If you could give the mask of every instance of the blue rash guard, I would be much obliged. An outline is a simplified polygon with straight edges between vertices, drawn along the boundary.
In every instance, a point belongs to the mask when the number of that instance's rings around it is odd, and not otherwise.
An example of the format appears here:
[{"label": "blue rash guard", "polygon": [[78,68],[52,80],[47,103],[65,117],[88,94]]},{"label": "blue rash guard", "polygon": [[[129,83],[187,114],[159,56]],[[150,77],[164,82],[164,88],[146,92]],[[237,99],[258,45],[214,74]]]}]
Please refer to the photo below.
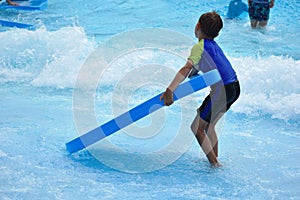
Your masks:
[{"label": "blue rash guard", "polygon": [[192,74],[190,75],[193,75],[195,71],[201,71],[205,73],[213,69],[217,69],[219,72],[223,81],[224,85],[226,85],[234,82],[238,80],[237,77],[236,73],[227,58],[224,54],[222,50],[217,43],[213,40],[205,39],[201,39],[199,42],[192,47],[191,53],[188,59],[192,61],[195,69],[191,72]]},{"label": "blue rash guard", "polygon": [[211,86],[210,94],[206,97],[197,111],[201,119],[202,119],[208,123],[212,122],[216,123],[220,114],[224,114],[239,97],[240,93],[240,88],[236,73],[232,67],[232,66],[217,43],[213,40],[205,39],[201,39],[198,43],[193,46],[191,53],[188,59],[193,62],[194,67],[189,76],[195,75],[198,71],[207,72],[213,69],[217,69],[221,75],[222,81]]}]

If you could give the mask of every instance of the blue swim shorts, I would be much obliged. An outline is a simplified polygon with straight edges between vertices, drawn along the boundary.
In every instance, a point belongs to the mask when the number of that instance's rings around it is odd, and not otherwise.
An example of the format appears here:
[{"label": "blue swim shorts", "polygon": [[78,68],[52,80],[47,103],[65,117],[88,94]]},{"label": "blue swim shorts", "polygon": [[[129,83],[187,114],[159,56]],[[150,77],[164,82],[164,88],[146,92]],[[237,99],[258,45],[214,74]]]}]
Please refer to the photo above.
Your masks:
[{"label": "blue swim shorts", "polygon": [[252,2],[249,4],[249,8],[248,8],[250,20],[265,21],[267,21],[269,19],[269,15],[270,11],[269,2],[265,3],[260,3]]}]

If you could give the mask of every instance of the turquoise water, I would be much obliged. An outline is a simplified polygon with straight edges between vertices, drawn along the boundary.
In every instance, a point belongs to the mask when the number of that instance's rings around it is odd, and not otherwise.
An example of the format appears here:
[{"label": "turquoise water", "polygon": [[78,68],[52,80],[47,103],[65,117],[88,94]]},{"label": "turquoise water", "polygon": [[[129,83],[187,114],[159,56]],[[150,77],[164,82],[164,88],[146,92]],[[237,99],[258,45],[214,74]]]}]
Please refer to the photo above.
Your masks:
[{"label": "turquoise water", "polygon": [[[194,139],[188,146],[185,153],[173,162],[163,165],[173,155],[167,152],[163,157],[158,156],[149,162],[143,153],[165,145],[172,137],[179,124],[186,128],[186,138],[192,137],[189,128],[189,118],[194,116],[196,108],[208,90],[204,90],[191,97],[197,104],[177,104],[163,111],[167,114],[161,136],[166,140],[153,144],[144,140],[143,146],[128,137],[126,132],[117,133],[111,137],[111,141],[135,155],[136,162],[126,161],[126,154],[103,147],[90,151],[85,150],[71,155],[65,150],[65,143],[78,136],[79,128],[74,115],[74,90],[77,76],[89,55],[111,38],[126,31],[147,28],[161,28],[175,31],[196,42],[193,32],[194,26],[201,13],[216,9],[222,16],[226,15],[228,1],[194,1],[184,2],[177,0],[133,1],[49,1],[47,10],[30,12],[7,10],[0,12],[0,19],[30,23],[37,27],[36,31],[0,27],[0,92],[1,96],[0,133],[0,199],[253,199],[298,199],[300,186],[300,150],[299,146],[300,94],[299,80],[300,54],[300,28],[299,1],[276,1],[271,13],[269,24],[266,30],[251,30],[247,14],[236,20],[224,20],[224,27],[217,40],[236,70],[241,83],[242,90],[241,97],[226,115],[219,131],[220,162],[225,166],[219,169],[212,169]],[[182,66],[184,59],[163,52],[158,54],[150,50],[129,53],[114,61],[104,75],[95,91],[95,113],[98,125],[114,117],[110,109],[114,86],[128,71],[141,63],[153,63],[171,67],[170,71],[156,78],[151,84],[132,94],[124,110],[150,97],[163,89],[171,80],[176,70]],[[146,166],[165,166],[146,173],[139,173]],[[191,110],[183,119],[179,117],[182,108]],[[146,127],[153,119],[148,118],[138,124]],[[125,170],[129,166],[136,170],[134,174]],[[156,131],[155,126],[148,129],[148,134]],[[127,85],[140,77],[129,77],[133,78]],[[181,42],[174,39],[174,46]],[[149,77],[143,79],[150,82]],[[164,114],[158,113],[158,118]],[[99,154],[103,161],[99,160]]]}]

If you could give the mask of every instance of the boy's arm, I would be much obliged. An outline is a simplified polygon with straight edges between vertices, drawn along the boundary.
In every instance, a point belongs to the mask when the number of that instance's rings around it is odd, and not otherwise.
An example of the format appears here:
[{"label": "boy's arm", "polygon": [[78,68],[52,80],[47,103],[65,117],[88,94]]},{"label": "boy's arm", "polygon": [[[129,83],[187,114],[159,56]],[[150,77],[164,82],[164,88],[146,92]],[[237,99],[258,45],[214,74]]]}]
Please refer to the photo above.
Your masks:
[{"label": "boy's arm", "polygon": [[168,106],[172,104],[174,102],[173,97],[173,93],[174,91],[183,80],[187,77],[191,70],[193,66],[193,62],[190,60],[188,60],[184,66],[179,70],[173,80],[168,87],[165,92],[161,95],[160,100],[164,99],[164,104]]},{"label": "boy's arm", "polygon": [[193,62],[190,60],[188,60],[184,66],[179,70],[173,80],[168,87],[172,92],[176,89],[181,82],[187,77],[193,67]]},{"label": "boy's arm", "polygon": [[10,5],[14,6],[18,6],[20,4],[15,3],[10,0],[6,0],[6,2]]}]

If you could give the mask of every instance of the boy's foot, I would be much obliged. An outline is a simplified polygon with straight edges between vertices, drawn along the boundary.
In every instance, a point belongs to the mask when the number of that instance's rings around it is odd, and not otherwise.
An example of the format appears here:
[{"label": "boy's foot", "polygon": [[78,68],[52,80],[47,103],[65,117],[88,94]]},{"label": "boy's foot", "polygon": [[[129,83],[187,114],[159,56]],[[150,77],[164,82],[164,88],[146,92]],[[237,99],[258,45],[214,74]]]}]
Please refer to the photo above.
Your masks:
[{"label": "boy's foot", "polygon": [[216,163],[211,163],[211,167],[216,168],[222,167],[222,165],[218,162]]}]

